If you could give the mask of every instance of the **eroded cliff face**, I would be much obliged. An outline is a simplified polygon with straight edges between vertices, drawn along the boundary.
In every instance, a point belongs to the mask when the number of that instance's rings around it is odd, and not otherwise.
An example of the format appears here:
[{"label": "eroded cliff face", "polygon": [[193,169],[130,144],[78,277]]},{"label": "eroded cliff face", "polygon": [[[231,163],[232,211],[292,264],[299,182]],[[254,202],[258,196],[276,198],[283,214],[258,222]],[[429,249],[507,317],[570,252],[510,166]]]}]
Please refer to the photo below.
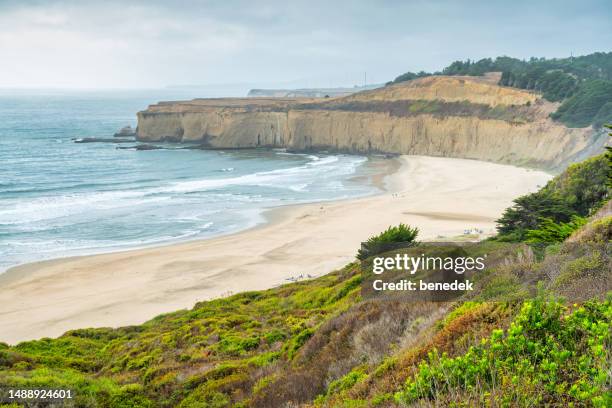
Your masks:
[{"label": "eroded cliff face", "polygon": [[556,108],[536,94],[516,89],[497,86],[491,79],[456,77],[431,77],[339,98],[324,99],[258,98],[201,99],[185,102],[166,102],[151,106],[138,114],[138,139],[145,141],[169,140],[183,142],[196,142],[211,148],[284,147],[295,150],[322,150],[361,153],[397,153],[467,158],[553,169],[559,169],[567,164],[598,152],[606,141],[605,135],[596,135],[592,129],[571,129],[550,120],[547,115]]}]

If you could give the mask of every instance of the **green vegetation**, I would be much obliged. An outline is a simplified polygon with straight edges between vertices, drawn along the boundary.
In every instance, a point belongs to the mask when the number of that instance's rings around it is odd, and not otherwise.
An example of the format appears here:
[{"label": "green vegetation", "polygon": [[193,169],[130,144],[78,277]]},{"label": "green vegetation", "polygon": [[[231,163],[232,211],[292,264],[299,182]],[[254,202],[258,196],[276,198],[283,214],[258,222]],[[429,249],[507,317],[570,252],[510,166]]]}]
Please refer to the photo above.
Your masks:
[{"label": "green vegetation", "polygon": [[197,304],[193,309],[162,315],[142,325],[117,329],[88,329],[71,331],[59,338],[24,342],[12,347],[0,343],[0,385],[22,387],[65,387],[75,390],[77,406],[128,407],[169,407],[224,406],[248,402],[249,397],[273,380],[268,375],[283,367],[281,361],[290,361],[323,322],[354,304],[359,290],[359,278],[352,264],[345,269],[310,282],[298,283],[267,291],[244,293],[227,298]]},{"label": "green vegetation", "polygon": [[553,243],[562,242],[573,234],[572,233],[587,223],[587,219],[586,218],[573,215],[570,222],[565,223],[561,222],[556,224],[551,218],[544,218],[540,220],[539,229],[529,230],[526,231],[526,242],[531,243]]},{"label": "green vegetation", "polygon": [[596,80],[591,80],[583,83],[572,96],[565,100],[563,104],[550,116],[554,119],[556,119],[571,127],[585,127],[592,124],[597,127],[601,127],[606,122],[612,121],[612,81]]},{"label": "green vegetation", "polygon": [[[610,196],[610,188],[606,185],[610,172],[608,158],[602,154],[580,163],[571,165],[560,175],[551,180],[545,187],[534,193],[522,196],[515,200],[513,207],[508,208],[498,221],[499,240],[506,241],[523,241],[529,238],[527,235],[529,230],[532,238],[544,238],[548,231],[549,235],[556,228],[559,232],[578,227],[580,223],[572,222],[572,217],[585,217],[590,215],[600,207]],[[562,235],[552,240],[554,242],[564,237]],[[560,223],[557,227],[551,227],[552,223]],[[541,233],[534,231],[541,230]]]},{"label": "green vegetation", "polygon": [[516,124],[523,123],[533,119],[534,112],[526,105],[497,105],[493,107],[486,104],[473,103],[468,101],[417,100],[401,100],[391,101],[383,100],[357,101],[333,100],[328,102],[316,103],[308,103],[297,105],[296,108],[304,110],[335,110],[353,112],[374,112],[387,113],[392,116],[399,117],[408,117],[426,114],[442,118],[450,116],[469,117],[476,117],[482,119],[491,119],[502,120]]},{"label": "green vegetation", "polygon": [[[606,183],[608,187],[612,188],[612,146],[606,146],[606,152],[605,154],[608,161],[609,169],[608,179]],[[604,125],[607,129],[612,129],[612,125],[606,124],[608,125]],[[611,137],[612,137],[612,133],[607,134]]]},{"label": "green vegetation", "polygon": [[417,74],[409,72],[401,75],[389,83],[396,83],[431,75],[458,75],[481,76],[489,72],[503,72],[499,85],[508,86],[540,92],[545,99],[554,102],[563,102],[557,111],[551,115],[553,119],[558,120],[570,127],[585,127],[591,125],[599,128],[605,123],[612,121],[612,52],[606,53],[601,52],[578,57],[546,59],[542,58],[532,58],[527,61],[509,57],[487,58],[476,61],[455,61],[440,72],[432,74],[421,72]]},{"label": "green vegetation", "polygon": [[[579,246],[569,243],[556,244],[543,261],[526,261],[519,256],[505,267],[494,267],[478,280],[478,290],[463,302],[459,302],[432,325],[421,325],[418,336],[398,352],[376,364],[362,366],[341,378],[342,385],[357,377],[354,386],[336,390],[335,395],[323,394],[318,399],[318,406],[342,407],[347,406],[450,406],[459,407],[494,406],[565,406],[608,407],[612,401],[610,363],[612,304],[609,259],[609,239],[603,236],[593,239],[589,229],[603,230],[595,224],[605,224],[609,235],[612,216],[605,221],[595,221],[582,228],[587,233]],[[541,282],[533,296],[520,289],[529,280]],[[498,243],[497,252],[484,241],[483,246],[489,254],[496,253],[508,244]],[[569,306],[559,295],[582,300]]]},{"label": "green vegetation", "polygon": [[418,228],[412,228],[409,226],[401,223],[397,226],[392,226],[378,235],[370,238],[365,242],[359,250],[357,256],[358,260],[363,260],[371,256],[393,249],[393,244],[414,244],[419,232]]},{"label": "green vegetation", "polygon": [[[314,280],[289,284],[268,291],[250,292],[198,304],[192,310],[164,314],[142,325],[115,329],[87,329],[70,331],[59,338],[24,342],[12,347],[0,343],[0,386],[71,388],[76,396],[75,407],[271,407],[289,405],[335,407],[401,406],[416,403],[450,406],[459,401],[469,401],[464,406],[500,405],[609,406],[611,395],[609,365],[611,298],[603,301],[602,294],[610,290],[608,251],[600,245],[609,242],[611,216],[583,226],[584,240],[595,243],[595,250],[585,250],[562,243],[541,262],[525,261],[525,245],[486,241],[465,248],[466,256],[488,255],[489,270],[476,280],[477,291],[453,305],[445,303],[361,299],[362,274],[357,263]],[[571,289],[593,300],[572,307],[550,297],[552,292],[571,297]],[[386,230],[388,239],[416,238],[416,230],[404,225]],[[529,280],[541,281],[540,296],[530,301]],[[417,248],[425,252],[426,243]]]},{"label": "green vegetation", "polygon": [[409,72],[407,72],[395,78],[394,81],[388,82],[387,85],[391,84],[392,83],[397,83],[412,80],[423,77],[431,76],[432,74],[428,73],[424,71],[421,71],[417,73]]},{"label": "green vegetation", "polygon": [[540,406],[544,405],[608,407],[612,405],[612,394],[609,390],[609,362],[612,339],[610,322],[612,318],[612,299],[602,302],[587,302],[581,307],[569,309],[560,302],[550,299],[539,298],[524,303],[508,330],[496,329],[478,345],[470,346],[465,354],[451,358],[434,350],[428,353],[428,360],[420,363],[415,374],[408,379],[403,389],[395,394],[396,402],[408,404],[423,399],[440,401],[472,401],[467,406]]},{"label": "green vegetation", "polygon": [[[536,193],[521,198],[503,215],[505,230],[498,239],[460,246],[460,256],[487,256],[486,270],[465,277],[474,280],[475,289],[456,302],[402,301],[362,296],[362,286],[370,272],[357,263],[318,278],[196,304],[193,309],[164,314],[138,326],[73,330],[56,339],[28,341],[12,346],[0,342],[0,387],[70,388],[76,397],[68,406],[85,407],[258,407],[302,406],[306,407],[501,406],[554,406],[607,407],[612,405],[611,351],[612,291],[610,243],[612,236],[612,215],[594,212],[607,201],[611,151],[570,167]],[[444,253],[450,249],[439,243],[417,243],[418,230],[401,223],[368,240],[358,255],[361,260],[386,251],[397,242],[410,247],[388,253]],[[529,245],[511,240],[544,242],[543,257],[535,257]],[[572,305],[560,299],[572,298]]]}]

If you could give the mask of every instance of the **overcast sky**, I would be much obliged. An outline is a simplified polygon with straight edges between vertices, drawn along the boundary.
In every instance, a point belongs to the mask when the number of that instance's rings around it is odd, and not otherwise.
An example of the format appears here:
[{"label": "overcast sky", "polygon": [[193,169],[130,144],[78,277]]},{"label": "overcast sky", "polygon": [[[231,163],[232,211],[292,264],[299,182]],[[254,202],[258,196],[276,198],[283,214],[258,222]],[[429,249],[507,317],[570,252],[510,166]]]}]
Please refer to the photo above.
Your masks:
[{"label": "overcast sky", "polygon": [[230,1],[113,1],[0,1],[0,87],[123,88],[155,88],[180,84],[220,84],[237,83],[320,87],[362,84],[367,71],[367,83],[384,82],[406,71],[438,70],[456,59],[491,57],[506,55],[524,58],[532,56],[560,57],[612,50],[612,0],[548,1],[467,1],[315,1]]}]

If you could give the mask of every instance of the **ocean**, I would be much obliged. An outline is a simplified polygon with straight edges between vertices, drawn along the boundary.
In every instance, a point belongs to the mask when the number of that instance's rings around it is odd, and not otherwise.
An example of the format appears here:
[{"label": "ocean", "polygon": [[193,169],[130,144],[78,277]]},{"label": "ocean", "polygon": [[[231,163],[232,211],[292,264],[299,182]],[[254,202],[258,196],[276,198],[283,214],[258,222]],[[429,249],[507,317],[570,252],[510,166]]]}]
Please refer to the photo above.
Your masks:
[{"label": "ocean", "polygon": [[320,154],[293,154],[278,150],[210,151],[181,149],[181,145],[163,144],[163,150],[140,151],[116,148],[135,144],[92,143],[76,144],[72,139],[86,137],[112,137],[113,133],[125,125],[136,126],[136,112],[160,100],[189,99],[198,95],[174,91],[110,91],[106,92],[18,91],[0,91],[0,272],[21,263],[66,256],[105,252],[221,235],[252,227],[264,221],[263,211],[277,206],[371,195],[380,190],[370,181],[375,172],[374,160],[359,156]]}]

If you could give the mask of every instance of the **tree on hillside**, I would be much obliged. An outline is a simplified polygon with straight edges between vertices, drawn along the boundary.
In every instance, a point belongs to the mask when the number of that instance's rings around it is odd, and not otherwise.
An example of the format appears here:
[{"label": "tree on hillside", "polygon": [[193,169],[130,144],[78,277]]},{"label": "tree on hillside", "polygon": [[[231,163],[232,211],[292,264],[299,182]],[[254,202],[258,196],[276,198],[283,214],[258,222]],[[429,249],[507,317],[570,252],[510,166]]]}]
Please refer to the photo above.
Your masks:
[{"label": "tree on hillside", "polygon": [[[455,61],[441,71],[445,75],[458,75],[481,76],[488,72],[502,72],[499,85],[531,90],[541,93],[546,100],[563,103],[551,117],[571,127],[586,127],[592,125],[597,128],[612,121],[612,52],[604,53],[600,52],[584,56],[576,57],[547,59],[543,58],[532,58],[528,60],[522,60],[505,56],[478,60]],[[421,72],[417,74],[408,72],[399,76],[388,84],[412,80],[423,76],[439,74]]]}]

